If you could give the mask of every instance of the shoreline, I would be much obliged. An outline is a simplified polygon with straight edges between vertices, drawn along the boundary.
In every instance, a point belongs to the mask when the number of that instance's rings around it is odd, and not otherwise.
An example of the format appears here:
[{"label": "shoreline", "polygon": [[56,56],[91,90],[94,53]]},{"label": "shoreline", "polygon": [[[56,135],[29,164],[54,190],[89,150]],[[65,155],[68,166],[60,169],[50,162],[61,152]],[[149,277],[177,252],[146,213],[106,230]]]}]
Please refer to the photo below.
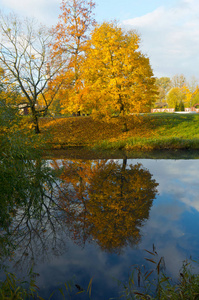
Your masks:
[{"label": "shoreline", "polygon": [[70,147],[67,149],[49,149],[44,151],[43,156],[44,159],[81,159],[85,160],[108,159],[171,159],[175,160],[182,159],[186,160],[189,159],[199,159],[199,150],[184,150],[180,149],[174,150],[167,150],[145,151],[135,151],[113,150],[103,150],[99,151],[95,150],[90,150],[83,147]]}]

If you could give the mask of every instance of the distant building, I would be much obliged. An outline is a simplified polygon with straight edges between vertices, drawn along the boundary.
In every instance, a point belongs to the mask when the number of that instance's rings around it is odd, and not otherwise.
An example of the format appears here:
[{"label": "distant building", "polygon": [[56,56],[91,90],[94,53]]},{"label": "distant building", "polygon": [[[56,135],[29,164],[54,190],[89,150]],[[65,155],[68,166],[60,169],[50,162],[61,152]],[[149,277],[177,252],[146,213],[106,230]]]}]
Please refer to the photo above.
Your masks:
[{"label": "distant building", "polygon": [[188,112],[195,112],[199,113],[199,103],[197,103],[190,108],[185,108],[185,111]]}]

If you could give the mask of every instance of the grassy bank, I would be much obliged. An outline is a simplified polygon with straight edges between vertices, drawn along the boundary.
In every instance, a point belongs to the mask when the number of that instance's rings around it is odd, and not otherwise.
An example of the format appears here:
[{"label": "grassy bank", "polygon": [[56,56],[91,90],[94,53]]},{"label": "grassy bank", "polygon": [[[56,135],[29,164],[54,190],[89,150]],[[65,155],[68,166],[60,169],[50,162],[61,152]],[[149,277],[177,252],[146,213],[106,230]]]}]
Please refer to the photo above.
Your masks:
[{"label": "grassy bank", "polygon": [[139,117],[129,116],[127,121],[128,125],[128,132],[122,132],[123,123],[120,118],[114,118],[109,122],[98,120],[94,120],[90,117],[45,118],[40,120],[40,125],[43,135],[45,136],[49,134],[48,143],[52,149],[63,149],[69,147],[86,147],[90,149],[123,149],[128,151],[135,150],[142,150],[177,149],[199,149],[199,114],[174,114],[163,113],[159,114],[150,114],[140,115]]}]

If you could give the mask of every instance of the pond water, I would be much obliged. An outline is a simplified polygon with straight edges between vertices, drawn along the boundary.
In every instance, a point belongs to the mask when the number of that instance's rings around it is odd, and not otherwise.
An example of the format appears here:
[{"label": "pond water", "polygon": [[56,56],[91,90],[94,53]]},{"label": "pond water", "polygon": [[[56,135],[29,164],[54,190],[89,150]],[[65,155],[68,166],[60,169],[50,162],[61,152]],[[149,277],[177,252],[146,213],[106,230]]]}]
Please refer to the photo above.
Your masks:
[{"label": "pond water", "polygon": [[[127,281],[133,266],[143,264],[150,268],[152,264],[144,259],[151,256],[144,249],[151,251],[155,247],[160,257],[164,257],[167,273],[173,277],[177,277],[183,261],[191,255],[194,259],[198,259],[199,239],[199,160],[150,159],[78,160],[56,159],[32,164],[36,176],[27,181],[28,176],[23,172],[26,176],[21,190],[15,194],[15,200],[8,210],[3,209],[3,205],[0,213],[1,227],[1,276],[3,280],[5,267],[23,277],[31,267],[36,276],[36,283],[40,289],[39,294],[46,299],[65,282],[73,282],[75,288],[72,299],[88,299],[87,295],[75,295],[80,287],[87,288],[92,277],[92,299],[107,299],[121,296],[122,286],[117,283]],[[61,293],[57,291],[51,299],[62,299]],[[20,203],[20,197],[27,200]],[[2,195],[8,197],[4,189]]]}]

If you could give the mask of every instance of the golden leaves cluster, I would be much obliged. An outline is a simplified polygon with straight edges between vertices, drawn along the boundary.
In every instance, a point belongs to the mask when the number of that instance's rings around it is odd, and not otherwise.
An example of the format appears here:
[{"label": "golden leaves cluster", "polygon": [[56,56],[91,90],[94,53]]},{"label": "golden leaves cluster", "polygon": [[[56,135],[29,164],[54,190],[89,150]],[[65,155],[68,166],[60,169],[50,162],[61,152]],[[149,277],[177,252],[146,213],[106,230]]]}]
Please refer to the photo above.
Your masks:
[{"label": "golden leaves cluster", "polygon": [[131,31],[126,32],[115,24],[113,23],[104,23],[101,25],[96,26],[88,43],[86,54],[86,58],[83,65],[83,75],[85,86],[89,87],[89,94],[87,97],[96,109],[96,111],[100,111],[110,115],[113,111],[125,114],[143,112],[149,110],[151,103],[155,100],[156,92],[155,82],[152,70],[149,63],[149,59],[142,54],[139,50],[139,46],[140,38],[135,32]]}]

